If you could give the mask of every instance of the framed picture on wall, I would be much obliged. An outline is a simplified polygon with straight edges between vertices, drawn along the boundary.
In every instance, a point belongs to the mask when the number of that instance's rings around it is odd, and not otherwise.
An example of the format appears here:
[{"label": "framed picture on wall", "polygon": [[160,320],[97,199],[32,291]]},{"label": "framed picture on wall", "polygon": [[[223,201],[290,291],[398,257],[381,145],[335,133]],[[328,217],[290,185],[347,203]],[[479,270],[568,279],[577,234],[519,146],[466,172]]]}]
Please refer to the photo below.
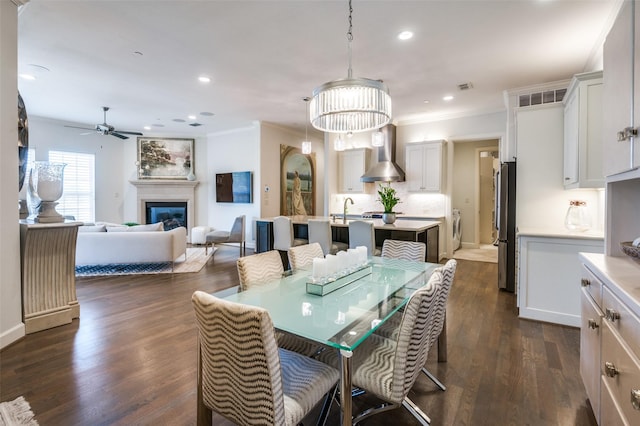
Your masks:
[{"label": "framed picture on wall", "polygon": [[292,215],[315,215],[315,153],[307,154],[303,154],[299,148],[285,145],[280,145],[281,161],[281,203],[280,214],[289,216]]},{"label": "framed picture on wall", "polygon": [[138,137],[138,159],[137,163],[139,179],[163,179],[186,180],[192,174],[194,157],[193,158],[194,139],[158,138]]}]

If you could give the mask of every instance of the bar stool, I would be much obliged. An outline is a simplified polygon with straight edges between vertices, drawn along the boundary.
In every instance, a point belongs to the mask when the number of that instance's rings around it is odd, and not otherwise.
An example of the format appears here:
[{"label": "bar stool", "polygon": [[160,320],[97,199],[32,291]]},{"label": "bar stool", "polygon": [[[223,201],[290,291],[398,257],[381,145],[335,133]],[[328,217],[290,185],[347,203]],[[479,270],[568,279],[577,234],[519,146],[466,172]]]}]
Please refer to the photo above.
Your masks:
[{"label": "bar stool", "polygon": [[322,248],[324,255],[337,253],[339,251],[348,249],[348,244],[336,241],[332,241],[332,237],[331,228],[329,220],[319,219],[308,219],[308,229],[309,243],[313,243],[315,242],[319,243]]},{"label": "bar stool", "polygon": [[349,232],[349,248],[355,248],[358,246],[363,246],[367,247],[368,256],[379,256],[381,252],[375,245],[375,231],[372,222],[366,221],[351,221],[348,226]]},{"label": "bar stool", "polygon": [[281,216],[273,218],[273,229],[274,241],[273,248],[279,251],[281,256],[284,268],[289,270],[288,250],[289,248],[307,244],[308,240],[304,239],[294,238],[293,223],[289,217]]}]

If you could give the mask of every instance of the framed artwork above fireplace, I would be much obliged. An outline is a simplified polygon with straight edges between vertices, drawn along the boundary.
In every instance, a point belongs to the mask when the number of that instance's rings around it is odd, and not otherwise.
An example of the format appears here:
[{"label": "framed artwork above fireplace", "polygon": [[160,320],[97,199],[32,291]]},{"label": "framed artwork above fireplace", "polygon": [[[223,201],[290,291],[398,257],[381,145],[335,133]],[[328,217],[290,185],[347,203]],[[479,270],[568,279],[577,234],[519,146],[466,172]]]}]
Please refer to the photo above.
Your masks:
[{"label": "framed artwork above fireplace", "polygon": [[138,160],[136,163],[138,170],[138,179],[162,179],[185,180],[193,175],[193,166],[194,158],[193,154],[194,144],[194,139],[170,138],[158,138],[138,137]]}]

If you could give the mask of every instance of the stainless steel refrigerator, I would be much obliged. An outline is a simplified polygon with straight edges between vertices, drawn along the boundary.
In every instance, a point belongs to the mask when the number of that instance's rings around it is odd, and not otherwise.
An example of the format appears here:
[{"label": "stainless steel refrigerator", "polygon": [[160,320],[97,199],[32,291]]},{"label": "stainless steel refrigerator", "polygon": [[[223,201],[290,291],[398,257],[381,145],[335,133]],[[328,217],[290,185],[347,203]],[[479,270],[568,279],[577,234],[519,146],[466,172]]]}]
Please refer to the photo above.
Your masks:
[{"label": "stainless steel refrigerator", "polygon": [[498,285],[499,289],[511,292],[515,292],[516,272],[516,226],[515,222],[516,212],[516,162],[505,162],[501,164],[499,172],[496,174],[497,190],[497,204],[496,209],[498,233]]}]

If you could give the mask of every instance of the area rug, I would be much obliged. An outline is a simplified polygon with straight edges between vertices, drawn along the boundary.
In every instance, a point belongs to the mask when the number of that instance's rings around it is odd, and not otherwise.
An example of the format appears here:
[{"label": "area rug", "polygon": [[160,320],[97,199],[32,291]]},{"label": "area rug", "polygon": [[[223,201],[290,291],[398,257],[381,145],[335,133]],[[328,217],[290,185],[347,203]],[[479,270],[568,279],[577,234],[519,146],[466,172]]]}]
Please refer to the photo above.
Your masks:
[{"label": "area rug", "polygon": [[14,400],[0,403],[0,426],[37,426],[38,422],[35,420],[34,415],[28,402],[21,396]]},{"label": "area rug", "polygon": [[218,248],[209,249],[205,255],[205,248],[193,247],[195,248],[187,248],[187,259],[179,258],[175,263],[173,270],[170,262],[158,263],[128,264],[85,265],[76,267],[76,277],[82,277],[117,275],[150,274],[183,273],[199,272],[204,266],[209,259],[215,252]]}]

